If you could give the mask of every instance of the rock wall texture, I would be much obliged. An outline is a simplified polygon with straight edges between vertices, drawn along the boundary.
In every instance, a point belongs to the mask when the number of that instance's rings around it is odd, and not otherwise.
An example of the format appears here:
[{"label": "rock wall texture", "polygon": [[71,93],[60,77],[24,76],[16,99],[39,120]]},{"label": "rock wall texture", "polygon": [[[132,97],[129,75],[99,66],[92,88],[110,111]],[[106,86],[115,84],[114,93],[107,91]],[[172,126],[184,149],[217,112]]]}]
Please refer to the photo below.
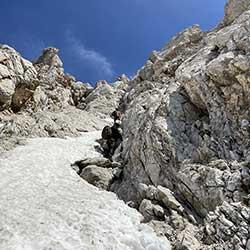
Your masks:
[{"label": "rock wall texture", "polygon": [[[197,24],[178,34],[159,51],[152,52],[146,64],[128,84],[126,93],[123,98],[125,113],[123,120],[124,134],[123,149],[121,155],[124,166],[124,176],[123,180],[114,184],[112,188],[121,198],[131,203],[141,211],[147,219],[153,221],[157,218],[155,206],[160,204],[164,209],[168,219],[164,219],[164,223],[170,226],[166,233],[171,238],[176,249],[249,249],[250,240],[249,221],[250,210],[249,206],[250,178],[250,115],[249,111],[250,103],[249,95],[250,91],[249,71],[250,67],[249,33],[250,21],[249,1],[228,1],[225,10],[225,16],[222,26],[218,26],[214,31],[203,33]],[[177,209],[165,204],[161,198],[151,198],[152,205],[145,194],[157,186],[162,186],[168,189],[180,204],[183,209]],[[163,220],[158,218],[158,222],[154,226],[159,229],[159,221]]]},{"label": "rock wall texture", "polygon": [[19,109],[30,97],[34,93],[35,87],[36,89],[38,83],[36,78],[37,72],[33,65],[29,62],[21,57],[15,50],[5,45],[1,45],[0,48],[0,110],[3,110],[11,106],[15,109]]},{"label": "rock wall texture", "polygon": [[226,3],[225,10],[225,16],[223,20],[224,24],[228,25],[229,24],[233,22],[235,18],[236,18],[246,10],[248,9],[250,5],[250,1],[248,0],[239,0],[241,1],[235,0],[230,0]]}]

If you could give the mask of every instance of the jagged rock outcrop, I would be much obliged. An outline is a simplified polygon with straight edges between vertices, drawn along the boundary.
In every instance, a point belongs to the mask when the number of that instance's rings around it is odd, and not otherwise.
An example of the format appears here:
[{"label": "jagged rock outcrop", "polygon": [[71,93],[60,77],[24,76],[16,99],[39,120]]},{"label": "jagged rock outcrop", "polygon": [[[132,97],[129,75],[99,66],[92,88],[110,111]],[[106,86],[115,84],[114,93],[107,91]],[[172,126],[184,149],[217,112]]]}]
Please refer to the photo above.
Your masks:
[{"label": "jagged rock outcrop", "polygon": [[[175,227],[171,219],[165,220],[174,230],[176,234],[172,241],[176,249],[236,249],[232,247],[237,240],[237,249],[246,249],[250,231],[247,220],[242,227],[236,226],[235,230],[231,228],[232,218],[228,218],[229,235],[221,235],[222,228],[225,223],[220,221],[220,214],[214,218],[213,225],[216,229],[213,233],[212,241],[207,241],[202,227],[204,218],[208,218],[210,212],[222,213],[219,207],[229,203],[229,207],[236,203],[238,207],[234,212],[240,216],[240,206],[248,211],[248,205],[243,201],[249,193],[250,115],[249,111],[250,101],[249,67],[250,63],[249,52],[249,36],[250,14],[248,10],[248,1],[241,1],[229,1],[226,7],[223,24],[212,31],[204,33],[195,25],[178,34],[159,52],[154,51],[145,65],[127,85],[127,91],[123,98],[125,113],[123,120],[124,136],[122,156],[124,166],[124,177],[122,182],[112,184],[112,189],[123,199],[127,201],[133,201],[136,207],[145,212],[147,218],[155,219],[153,215],[153,205],[146,200],[141,190],[142,184],[156,187],[160,185],[171,190],[182,207],[182,211],[175,211],[171,207],[169,213],[185,220],[185,227],[179,226]],[[189,236],[182,241],[181,237],[186,234],[186,228],[190,229]],[[238,232],[238,239],[230,239],[233,231]],[[163,202],[158,200],[157,204],[164,206]],[[198,231],[201,237],[196,237]],[[241,229],[243,233],[239,237]]]},{"label": "jagged rock outcrop", "polygon": [[226,3],[225,10],[225,16],[223,20],[223,22],[226,26],[227,25],[231,23],[241,14],[248,9],[250,5],[250,1],[248,0],[240,0],[240,2],[237,0],[230,0]]},{"label": "jagged rock outcrop", "polygon": [[33,96],[34,91],[38,84],[36,76],[37,72],[31,63],[21,57],[15,50],[8,46],[4,45],[0,45],[0,111],[7,109],[11,107],[14,110],[20,110],[23,105]]},{"label": "jagged rock outcrop", "polygon": [[127,82],[127,78],[123,76],[115,83],[113,87],[107,84],[94,88],[87,84],[75,80],[73,76],[64,73],[63,64],[58,54],[59,50],[55,48],[46,48],[38,59],[33,64],[24,59],[13,49],[5,45],[0,45],[0,111],[0,135],[1,139],[0,152],[10,149],[21,141],[23,142],[22,138],[46,136],[53,137],[76,136],[85,131],[101,130],[105,125],[109,125],[111,121],[110,114],[117,106],[121,97],[124,93],[124,86]]},{"label": "jagged rock outcrop", "polygon": [[219,247],[222,249],[249,249],[249,243],[250,213],[250,208],[247,204],[235,203],[230,203],[224,202],[221,206],[217,207],[215,211],[208,214],[205,221],[205,242],[212,245],[212,247],[219,249]]},{"label": "jagged rock outcrop", "polygon": [[45,48],[41,56],[33,63],[38,73],[36,77],[40,80],[39,89],[35,93],[35,105],[34,109],[46,109],[54,111],[64,108],[71,104],[72,106],[74,103],[71,91],[71,85],[75,84],[75,79],[71,76],[64,73],[63,64],[61,60],[58,55],[59,50],[55,48]]},{"label": "jagged rock outcrop", "polygon": [[110,114],[118,107],[120,100],[123,96],[125,93],[127,79],[124,75],[121,78],[112,85],[110,85],[105,81],[102,80],[97,82],[96,86],[93,91],[89,94],[85,100],[86,106],[85,110],[89,111],[89,112],[93,113],[102,118],[106,117],[110,117]]},{"label": "jagged rock outcrop", "polygon": [[86,108],[86,104],[85,100],[88,95],[92,92],[93,88],[88,84],[84,84],[81,82],[73,82],[71,85],[71,90],[72,98],[74,102],[74,105],[78,108],[83,110]]}]

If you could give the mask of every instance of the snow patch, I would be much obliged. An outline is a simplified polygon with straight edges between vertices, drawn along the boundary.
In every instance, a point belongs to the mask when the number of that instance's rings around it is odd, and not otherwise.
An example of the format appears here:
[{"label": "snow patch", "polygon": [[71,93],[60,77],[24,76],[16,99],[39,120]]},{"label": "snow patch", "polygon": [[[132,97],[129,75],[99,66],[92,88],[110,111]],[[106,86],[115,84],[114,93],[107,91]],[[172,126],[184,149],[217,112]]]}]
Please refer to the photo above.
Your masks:
[{"label": "snow patch", "polygon": [[84,133],[80,138],[57,139],[43,138],[31,139],[27,145],[19,147],[12,151],[0,156],[0,249],[9,250],[102,250],[167,250],[171,249],[168,241],[163,238],[158,238],[150,227],[140,223],[141,215],[135,210],[128,207],[112,193],[97,189],[80,178],[70,166],[71,163],[86,157],[96,157],[100,155],[94,150],[95,140],[100,138],[100,132]]}]

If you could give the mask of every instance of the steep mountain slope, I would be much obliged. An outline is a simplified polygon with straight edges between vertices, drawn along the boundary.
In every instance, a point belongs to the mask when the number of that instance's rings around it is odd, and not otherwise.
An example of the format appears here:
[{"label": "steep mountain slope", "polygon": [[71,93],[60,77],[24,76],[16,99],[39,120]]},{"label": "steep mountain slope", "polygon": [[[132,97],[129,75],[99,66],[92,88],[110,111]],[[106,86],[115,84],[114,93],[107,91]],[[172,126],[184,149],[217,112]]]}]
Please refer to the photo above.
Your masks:
[{"label": "steep mountain slope", "polygon": [[[165,236],[170,240],[174,250],[239,250],[250,249],[250,82],[249,78],[250,62],[250,49],[249,45],[250,29],[250,0],[229,0],[225,8],[225,16],[221,23],[212,31],[203,32],[197,24],[178,34],[167,43],[161,51],[153,51],[145,65],[130,81],[124,76],[120,77],[116,83],[110,86],[106,81],[99,81],[95,88],[77,81],[71,76],[64,73],[57,48],[46,48],[38,60],[32,64],[24,59],[13,49],[4,45],[0,46],[0,152],[4,152],[17,145],[26,143],[24,139],[31,137],[52,137],[79,136],[81,132],[101,130],[103,126],[111,123],[109,115],[118,106],[123,112],[123,142],[112,158],[124,167],[121,175],[109,188],[130,205],[138,209],[144,217],[144,222],[150,225],[158,235]],[[94,138],[85,133],[85,139],[36,139],[23,147],[19,147],[12,152],[0,156],[0,171],[2,171],[3,216],[8,215],[6,223],[12,228],[3,230],[3,246],[9,245],[10,250],[22,235],[13,236],[12,232],[23,232],[22,225],[29,230],[28,219],[30,215],[29,203],[20,203],[22,194],[31,201],[31,207],[37,215],[31,225],[38,229],[38,233],[34,235],[34,239],[24,235],[28,241],[25,249],[39,243],[39,234],[44,235],[52,234],[57,240],[50,243],[51,249],[78,249],[86,244],[84,249],[151,249],[169,248],[167,244],[158,239],[150,232],[149,241],[141,238],[138,214],[116,200],[113,195],[98,191],[84,182],[68,166],[77,160],[100,155],[85,144],[95,145]],[[53,195],[52,204],[63,213],[71,209],[94,216],[86,220],[88,230],[92,223],[102,231],[98,235],[91,229],[86,237],[81,238],[81,221],[76,229],[68,228],[64,223],[68,216],[60,218],[56,216],[63,228],[56,238],[48,223],[44,227],[37,224],[41,214],[52,208],[49,206],[39,212],[40,204],[48,202],[49,193],[42,194],[43,200],[39,201],[40,189],[47,189],[45,176],[52,179],[48,187]],[[96,215],[103,206],[108,220],[102,225]],[[77,241],[64,242],[65,234],[76,235]],[[117,222],[127,220],[130,226],[129,233]],[[121,237],[121,232],[132,237],[131,230],[136,240]],[[25,224],[19,215],[24,207],[27,214],[23,217]],[[32,190],[30,187],[38,187],[36,196],[32,196]],[[89,199],[89,204],[81,207],[81,200]],[[105,227],[109,228],[112,236],[105,234]],[[93,247],[89,241],[91,236],[95,238]],[[11,208],[17,204],[17,215]],[[46,223],[52,218],[46,213]],[[119,211],[107,211],[115,208],[116,204]],[[124,218],[119,212],[129,214]],[[31,154],[31,159],[27,158],[27,153]],[[28,197],[22,193],[26,189]],[[147,228],[142,233],[147,236]],[[46,247],[42,241],[40,247]],[[58,197],[59,207],[55,202]],[[93,209],[92,203],[98,205]],[[18,223],[12,224],[12,219]]]}]

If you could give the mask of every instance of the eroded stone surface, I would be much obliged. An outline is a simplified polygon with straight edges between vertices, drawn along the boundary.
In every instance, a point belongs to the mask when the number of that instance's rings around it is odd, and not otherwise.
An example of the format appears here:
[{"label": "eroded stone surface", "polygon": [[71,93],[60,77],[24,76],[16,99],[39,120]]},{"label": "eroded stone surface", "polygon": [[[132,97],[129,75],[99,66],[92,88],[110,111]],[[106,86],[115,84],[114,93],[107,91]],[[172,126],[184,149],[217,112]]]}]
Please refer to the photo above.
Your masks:
[{"label": "eroded stone surface", "polygon": [[[250,15],[248,9],[248,1],[228,1],[223,25],[218,26],[215,30],[203,34],[197,26],[193,26],[175,36],[160,52],[154,51],[145,65],[128,84],[127,91],[122,100],[126,110],[123,120],[124,136],[122,157],[125,164],[123,182],[115,187],[119,197],[127,201],[132,201],[139,207],[144,198],[155,200],[154,188],[146,188],[160,185],[170,190],[181,202],[182,212],[171,210],[172,218],[167,223],[175,228],[177,235],[173,241],[177,248],[179,240],[185,233],[185,225],[182,229],[182,219],[186,220],[194,226],[191,235],[183,240],[185,249],[205,249],[231,249],[234,243],[240,249],[246,249],[247,239],[246,235],[250,232],[242,230],[242,236],[232,240],[229,235],[234,231],[231,218],[217,216],[215,222],[217,230],[213,231],[214,236],[211,241],[204,242],[202,229],[196,227],[197,222],[201,223],[198,216],[205,217],[212,212],[223,213],[218,209],[225,206],[225,202],[229,205],[228,209],[235,204],[248,207],[249,181],[249,136],[250,130],[249,111],[250,101],[249,97],[250,89],[248,84],[250,59],[249,34]],[[220,229],[229,236],[221,236]],[[224,237],[224,243],[219,242],[220,237]],[[195,231],[201,236],[195,239]],[[235,212],[239,215],[239,206]]]}]

